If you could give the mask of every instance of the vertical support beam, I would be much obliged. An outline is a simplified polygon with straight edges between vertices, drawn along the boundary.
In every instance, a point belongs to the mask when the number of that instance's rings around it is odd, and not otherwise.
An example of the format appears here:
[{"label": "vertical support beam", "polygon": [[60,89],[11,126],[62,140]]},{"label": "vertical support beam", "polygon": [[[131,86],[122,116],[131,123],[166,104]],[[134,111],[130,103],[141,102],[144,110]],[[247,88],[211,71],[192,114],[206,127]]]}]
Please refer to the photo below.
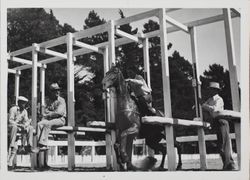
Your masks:
[{"label": "vertical support beam", "polygon": [[[164,102],[164,112],[166,117],[172,117],[171,103],[170,88],[169,64],[168,60],[167,35],[166,16],[165,9],[160,9],[159,12],[159,17],[161,46],[161,51],[162,69],[162,73]],[[173,126],[169,125],[165,125],[166,137],[167,146],[168,162],[168,170],[170,171],[174,171],[176,167],[176,159],[175,154],[174,143]]]},{"label": "vertical support beam", "polygon": [[[39,92],[40,100],[40,113],[42,114],[44,113],[45,105],[45,65],[42,65],[41,69],[40,67],[40,94]],[[38,160],[39,158],[39,166],[40,168],[44,167],[44,166],[46,162],[46,158],[47,158],[46,156],[48,155],[48,151],[44,152],[40,152],[39,155]]]},{"label": "vertical support beam", "polygon": [[[112,64],[115,64],[115,30],[114,21],[112,20],[109,21],[108,34],[108,45],[109,49],[108,50],[109,64],[109,68],[111,68]],[[110,121],[113,123],[115,123],[116,113],[116,93],[114,87],[112,90],[111,88],[110,95],[111,99],[110,100]],[[114,144],[116,141],[116,133],[115,131],[111,131],[112,149],[112,160],[113,170],[118,170],[116,158],[116,155],[114,149]]]},{"label": "vertical support beam", "polygon": [[[143,42],[143,51],[144,67],[144,78],[146,81],[149,88],[151,88],[150,70],[149,53],[149,43],[148,38],[144,38],[142,42]],[[152,157],[154,156],[154,150],[152,149],[148,146],[147,149],[148,147],[148,155]]]},{"label": "vertical support beam", "polygon": [[91,148],[91,162],[95,161],[94,160],[95,152],[95,145],[92,145]]},{"label": "vertical support beam", "polygon": [[143,39],[143,51],[144,67],[144,77],[146,81],[148,86],[151,88],[150,75],[150,70],[149,55],[149,43],[148,38],[144,38],[146,39]]},{"label": "vertical support beam", "polygon": [[[112,143],[111,134],[107,133],[105,134],[106,144],[106,168],[107,170],[111,170],[112,168]],[[104,99],[105,115],[105,122],[108,123],[111,121],[110,118],[110,98],[108,98],[108,91],[107,94],[105,96],[106,98]],[[104,64],[104,77],[109,68],[109,60],[108,47],[106,46],[104,50],[103,58]]]},{"label": "vertical support beam", "polygon": [[[74,116],[75,114],[74,109],[75,111],[74,96],[74,70],[73,51],[73,38],[72,33],[67,33],[67,90],[68,110],[68,126],[75,126],[75,120]],[[68,132],[68,170],[71,171],[75,168],[75,133],[73,132]]]},{"label": "vertical support beam", "polygon": [[[224,20],[225,32],[226,40],[227,52],[229,69],[230,83],[232,100],[233,110],[239,112],[240,110],[240,100],[239,91],[237,74],[236,65],[235,52],[233,35],[233,31],[231,17],[230,9],[223,9]],[[236,147],[237,145],[237,156],[239,169],[240,169],[241,161],[241,128],[240,123],[235,123]]]},{"label": "vertical support beam", "polygon": [[20,78],[20,74],[21,74],[20,70],[17,70],[16,74],[15,75],[15,103],[17,106],[18,102],[19,92]]},{"label": "vertical support beam", "polygon": [[[195,84],[194,82],[195,101],[196,111],[196,115],[198,118],[199,116],[202,122],[203,120],[202,110],[201,103],[200,105],[198,99],[201,99],[201,83],[199,79],[198,61],[197,46],[196,29],[195,27],[191,27],[190,29],[191,47],[192,55],[193,77]],[[200,158],[200,166],[201,170],[206,170],[207,168],[206,156],[206,152],[205,135],[204,130],[202,127],[198,127],[198,139]]]},{"label": "vertical support beam", "polygon": [[41,109],[40,110],[42,114],[44,113],[45,105],[45,65],[42,65],[41,69],[40,67],[40,93],[41,103],[40,101],[41,105]]},{"label": "vertical support beam", "polygon": [[[34,43],[33,45],[32,43],[32,125],[35,130],[37,126],[37,80],[38,74],[37,70],[38,54],[38,50],[37,52],[38,45]],[[32,153],[31,158],[31,168],[33,169],[37,167],[37,155],[34,153]],[[37,147],[37,139],[36,135],[33,139],[33,146],[36,147]]]}]

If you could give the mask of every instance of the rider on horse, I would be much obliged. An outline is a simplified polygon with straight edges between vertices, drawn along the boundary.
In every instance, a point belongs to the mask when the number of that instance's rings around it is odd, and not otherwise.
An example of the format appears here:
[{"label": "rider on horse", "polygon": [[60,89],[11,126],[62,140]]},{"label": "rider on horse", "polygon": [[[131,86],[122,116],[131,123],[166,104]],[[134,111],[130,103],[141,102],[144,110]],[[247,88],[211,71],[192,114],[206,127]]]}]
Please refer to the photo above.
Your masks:
[{"label": "rider on horse", "polygon": [[138,75],[138,69],[134,66],[132,66],[127,69],[127,74],[129,78],[125,80],[125,81],[129,83],[131,91],[132,91],[132,95],[134,95],[136,99],[137,105],[138,103],[139,110],[142,116],[146,115],[151,116],[156,115],[156,113],[155,109],[151,106],[152,102],[151,88],[149,87],[148,86],[145,81],[141,75]]}]

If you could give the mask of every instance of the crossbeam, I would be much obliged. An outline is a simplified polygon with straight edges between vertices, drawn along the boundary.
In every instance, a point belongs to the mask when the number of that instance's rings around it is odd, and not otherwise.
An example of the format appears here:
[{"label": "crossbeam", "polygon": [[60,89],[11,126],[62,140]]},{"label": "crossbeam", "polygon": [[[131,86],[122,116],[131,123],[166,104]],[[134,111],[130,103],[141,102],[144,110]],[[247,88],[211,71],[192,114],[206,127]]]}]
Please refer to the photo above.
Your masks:
[{"label": "crossbeam", "polygon": [[141,20],[147,18],[149,18],[154,16],[158,16],[159,13],[159,9],[155,9],[145,12],[141,13],[131,16],[124,18],[119,19],[114,21],[114,25],[117,26],[119,26],[130,23]]},{"label": "crossbeam", "polygon": [[27,53],[32,51],[32,46],[31,46],[21,49],[15,51],[10,53],[10,56],[16,56]]},{"label": "crossbeam", "polygon": [[117,35],[127,38],[135,42],[140,43],[141,43],[140,39],[136,36],[130,34],[118,29],[116,29],[115,32]]},{"label": "crossbeam", "polygon": [[106,132],[106,129],[104,128],[100,128],[84,127],[78,127],[68,126],[65,126],[61,127],[55,129],[58,131],[75,131],[90,132]]},{"label": "crossbeam", "polygon": [[89,50],[103,54],[103,50],[93,45],[91,45],[78,41],[74,39],[73,44],[73,45],[83,48],[89,49]]},{"label": "crossbeam", "polygon": [[174,26],[187,33],[189,33],[188,27],[185,25],[177,21],[169,16],[166,15],[166,21],[170,24]]},{"label": "crossbeam", "polygon": [[[32,66],[32,61],[26,59],[10,56],[9,55],[8,60],[16,62],[21,63]],[[37,63],[37,66],[40,67],[43,65],[41,63]]]},{"label": "crossbeam", "polygon": [[[67,135],[67,132],[55,129],[53,130],[52,131],[51,129],[50,134],[59,135]],[[86,133],[84,132],[76,132],[77,135],[86,135]]]},{"label": "crossbeam", "polygon": [[80,32],[73,33],[73,36],[76,40],[81,39],[85,37],[93,36],[94,35],[108,31],[107,30],[107,23],[97,26],[91,27],[91,28],[79,31]]},{"label": "crossbeam", "polygon": [[8,69],[8,73],[16,74],[17,72],[17,70],[12,69]]},{"label": "crossbeam", "polygon": [[45,48],[40,47],[39,49],[38,47],[38,51],[45,54],[58,57],[60,58],[67,59],[67,55],[62,53],[58,52]]},{"label": "crossbeam", "polygon": [[151,124],[155,124],[170,125],[177,125],[188,126],[205,127],[207,128],[210,127],[210,123],[208,123],[200,121],[189,120],[174,118],[163,117],[153,116],[146,116],[141,118],[143,123]]}]

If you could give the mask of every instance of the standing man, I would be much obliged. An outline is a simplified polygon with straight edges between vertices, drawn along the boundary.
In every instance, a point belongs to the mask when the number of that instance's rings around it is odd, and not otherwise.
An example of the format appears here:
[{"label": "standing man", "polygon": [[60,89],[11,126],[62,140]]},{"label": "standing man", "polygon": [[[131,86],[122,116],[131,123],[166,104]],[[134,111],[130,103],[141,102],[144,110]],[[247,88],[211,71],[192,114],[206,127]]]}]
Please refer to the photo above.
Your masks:
[{"label": "standing man", "polygon": [[60,88],[58,84],[54,83],[50,85],[50,91],[49,95],[50,101],[51,103],[46,106],[44,114],[42,114],[42,118],[40,122],[38,124],[38,134],[37,132],[38,138],[38,147],[40,151],[43,150],[47,150],[48,148],[48,138],[51,128],[56,127],[60,127],[64,125],[65,125],[66,115],[66,104],[64,99],[60,95]]},{"label": "standing man", "polygon": [[28,114],[26,109],[26,104],[28,103],[28,99],[26,97],[20,96],[18,98],[18,105],[16,105],[10,108],[9,113],[9,119],[8,126],[10,134],[9,145],[8,165],[10,167],[14,166],[13,165],[13,161],[16,155],[17,149],[18,149],[17,144],[17,133],[18,131],[23,134],[26,135],[27,139],[27,151],[30,153],[35,151],[33,148],[33,134],[34,130],[32,126],[31,125],[31,119],[28,118]]},{"label": "standing man", "polygon": [[202,106],[203,110],[207,111],[213,120],[212,119],[211,127],[216,131],[217,137],[217,147],[218,149],[223,162],[223,170],[235,170],[235,164],[232,157],[232,151],[231,140],[229,134],[229,125],[228,121],[224,119],[220,119],[216,118],[216,112],[224,110],[224,103],[223,99],[219,96],[220,87],[219,83],[215,82],[210,82],[209,87],[208,98],[205,103],[202,104]]}]

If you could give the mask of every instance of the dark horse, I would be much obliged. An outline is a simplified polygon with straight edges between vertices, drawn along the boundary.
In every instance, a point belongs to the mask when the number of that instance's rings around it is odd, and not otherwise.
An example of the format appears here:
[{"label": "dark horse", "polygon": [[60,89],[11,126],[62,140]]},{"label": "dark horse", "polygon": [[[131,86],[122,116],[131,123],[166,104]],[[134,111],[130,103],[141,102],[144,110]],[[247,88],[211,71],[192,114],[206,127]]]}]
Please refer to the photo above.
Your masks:
[{"label": "dark horse", "polygon": [[[118,162],[122,168],[125,163],[128,169],[135,170],[137,169],[132,164],[132,151],[133,139],[139,135],[141,138],[145,138],[146,145],[155,151],[163,153],[162,159],[160,164],[159,169],[164,169],[164,165],[166,154],[166,147],[159,143],[163,139],[165,139],[164,131],[164,127],[159,125],[142,124],[140,119],[143,112],[139,112],[136,102],[131,98],[130,93],[128,89],[128,85],[125,81],[122,73],[118,67],[113,66],[106,74],[102,82],[104,90],[112,87],[116,89],[117,105],[116,122],[115,120],[117,140],[115,148]],[[180,146],[176,141],[175,146],[177,148],[179,160],[178,162],[177,169],[181,169],[182,164],[181,157]]]}]

